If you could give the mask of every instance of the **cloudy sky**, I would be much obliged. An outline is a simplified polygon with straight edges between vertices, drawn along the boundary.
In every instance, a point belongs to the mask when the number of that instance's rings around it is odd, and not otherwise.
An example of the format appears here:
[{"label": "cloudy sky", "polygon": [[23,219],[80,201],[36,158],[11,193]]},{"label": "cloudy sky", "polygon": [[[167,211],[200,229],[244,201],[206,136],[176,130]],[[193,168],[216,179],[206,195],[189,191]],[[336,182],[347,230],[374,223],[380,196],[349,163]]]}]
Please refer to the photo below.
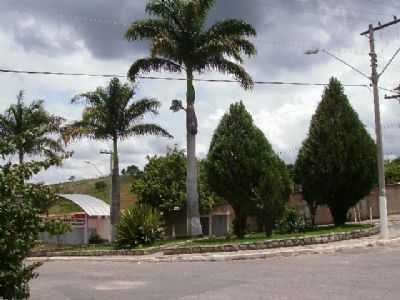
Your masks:
[{"label": "cloudy sky", "polygon": [[[336,76],[345,84],[368,84],[367,80],[344,65],[324,54],[305,56],[303,51],[317,47],[326,49],[347,61],[369,75],[368,40],[358,34],[367,29],[369,23],[388,22],[397,14],[400,18],[400,3],[394,0],[217,0],[207,23],[231,17],[241,18],[253,24],[259,34],[254,40],[258,50],[257,57],[246,61],[245,66],[254,79],[260,81],[272,81],[326,83],[331,76]],[[147,0],[93,0],[89,1],[73,0],[0,0],[0,68],[27,70],[110,74],[125,74],[132,62],[148,53],[148,45],[144,43],[129,43],[122,37],[130,22],[146,17],[144,9]],[[251,91],[243,91],[236,83],[196,83],[197,95],[197,108],[199,121],[198,156],[205,157],[212,134],[221,117],[231,103],[242,100],[275,149],[286,162],[293,162],[302,141],[306,136],[311,117],[320,99],[324,87],[312,86],[306,87],[279,85],[258,85]],[[82,106],[69,104],[73,95],[107,85],[108,79],[101,78],[0,74],[0,111],[4,111],[15,99],[16,94],[22,89],[26,92],[26,103],[35,99],[44,99],[48,110],[71,121],[81,118]],[[168,146],[176,144],[180,147],[185,148],[185,119],[182,113],[174,114],[168,110],[171,100],[185,97],[185,82],[142,80],[138,84],[138,98],[145,96],[158,98],[162,103],[160,115],[152,120],[161,124],[176,137],[172,140],[148,137],[133,138],[120,144],[122,168],[133,163],[143,168],[147,155],[164,154]],[[51,183],[64,180],[71,176],[82,178],[94,177],[108,172],[108,158],[99,154],[99,150],[109,148],[109,143],[81,141],[70,146],[75,155],[60,168],[54,168],[40,174],[35,180]],[[400,155],[400,120],[400,104],[394,101],[382,100],[382,117],[386,155]],[[374,121],[372,92],[366,87],[346,87],[345,92],[374,138]],[[376,34],[377,50],[381,69],[400,45],[400,23]],[[381,87],[394,88],[400,83],[400,56],[383,75]],[[227,79],[223,75],[215,73],[201,75],[197,78]]]}]

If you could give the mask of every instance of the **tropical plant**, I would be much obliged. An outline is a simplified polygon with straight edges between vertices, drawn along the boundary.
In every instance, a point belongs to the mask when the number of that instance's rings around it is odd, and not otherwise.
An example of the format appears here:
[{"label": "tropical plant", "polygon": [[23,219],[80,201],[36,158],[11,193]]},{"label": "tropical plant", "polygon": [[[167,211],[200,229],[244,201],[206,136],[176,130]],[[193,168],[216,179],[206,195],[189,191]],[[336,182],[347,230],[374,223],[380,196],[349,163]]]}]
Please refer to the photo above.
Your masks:
[{"label": "tropical plant", "polygon": [[212,190],[220,197],[229,202],[235,212],[234,227],[234,231],[237,236],[241,238],[245,235],[247,220],[249,214],[254,212],[255,208],[255,191],[264,175],[266,163],[272,156],[272,149],[261,130],[254,125],[251,115],[245,108],[242,102],[231,105],[228,113],[224,115],[213,135],[206,162],[206,169],[208,182]]},{"label": "tropical plant", "polygon": [[82,116],[82,119],[66,126],[64,131],[64,135],[66,140],[81,138],[86,138],[100,140],[111,140],[113,144],[112,195],[111,213],[112,235],[112,241],[116,236],[116,226],[119,222],[120,208],[120,189],[119,166],[118,141],[134,136],[152,135],[172,137],[166,130],[155,124],[148,124],[140,123],[147,114],[157,115],[160,104],[156,99],[145,98],[134,102],[130,102],[135,94],[134,89],[127,84],[122,84],[117,78],[113,78],[106,88],[99,87],[94,91],[81,94],[72,99],[72,103],[76,103],[82,100],[87,104]]},{"label": "tropical plant", "polygon": [[59,136],[64,119],[49,113],[44,109],[42,100],[35,101],[28,105],[24,104],[24,94],[21,90],[17,97],[17,104],[13,104],[2,114],[0,114],[0,139],[7,141],[13,140],[15,147],[12,151],[2,153],[3,155],[12,155],[17,154],[20,165],[23,163],[26,155],[42,155],[47,158],[55,157],[59,155],[63,156],[69,154],[65,151],[62,140]]},{"label": "tropical plant", "polygon": [[151,41],[151,57],[137,60],[130,68],[128,75],[131,80],[135,80],[140,73],[145,72],[164,70],[174,72],[185,71],[187,84],[186,103],[185,108],[181,100],[174,100],[170,108],[174,111],[184,110],[186,114],[187,146],[187,202],[188,236],[202,235],[202,231],[200,222],[197,183],[196,136],[198,132],[198,124],[195,109],[195,91],[193,83],[195,73],[202,73],[209,70],[216,70],[220,72],[233,75],[246,90],[254,85],[251,77],[239,63],[243,62],[243,54],[250,57],[256,54],[255,48],[248,38],[256,35],[255,29],[244,21],[233,19],[224,20],[206,28],[206,20],[209,12],[216,0],[150,0],[145,9],[153,18],[133,22],[124,36],[130,41],[146,39]]},{"label": "tropical plant", "polygon": [[[30,162],[14,165],[10,163],[0,166],[0,276],[0,299],[12,300],[28,299],[30,294],[29,287],[29,281],[37,275],[34,271],[41,263],[26,263],[25,261],[32,249],[36,244],[39,232],[43,229],[43,225],[39,216],[41,209],[37,207],[37,203],[45,203],[54,202],[50,199],[55,198],[49,187],[26,183],[27,179],[40,171],[60,162],[55,160],[50,159],[39,162]],[[4,140],[0,140],[0,152],[8,150],[16,151],[16,145],[12,145]]]},{"label": "tropical plant", "polygon": [[332,77],[328,85],[325,89],[320,103],[312,119],[307,139],[303,143],[296,164],[296,173],[302,187],[304,198],[308,203],[313,205],[323,203],[329,206],[336,225],[343,225],[347,218],[347,211],[362,198],[368,194],[377,182],[376,145],[351,106],[340,81]]},{"label": "tropical plant", "polygon": [[[185,181],[186,175],[186,158],[184,152],[176,148],[168,149],[166,156],[157,156],[147,157],[148,162],[145,167],[141,175],[136,178],[132,185],[132,191],[138,198],[140,203],[146,204],[158,209],[166,215],[174,211],[185,207],[186,195]],[[217,197],[212,193],[208,187],[204,172],[204,164],[200,163],[199,189],[200,201],[200,210],[204,213],[208,213],[218,201]]]},{"label": "tropical plant", "polygon": [[118,248],[130,249],[142,245],[147,245],[152,244],[162,237],[162,225],[160,212],[148,205],[139,204],[123,211],[120,222],[118,226],[118,234],[116,242]]},{"label": "tropical plant", "polygon": [[286,205],[284,210],[282,218],[278,222],[277,226],[278,230],[279,233],[284,234],[301,233],[306,231],[307,227],[304,216],[299,215],[299,214],[295,208],[288,205]]}]

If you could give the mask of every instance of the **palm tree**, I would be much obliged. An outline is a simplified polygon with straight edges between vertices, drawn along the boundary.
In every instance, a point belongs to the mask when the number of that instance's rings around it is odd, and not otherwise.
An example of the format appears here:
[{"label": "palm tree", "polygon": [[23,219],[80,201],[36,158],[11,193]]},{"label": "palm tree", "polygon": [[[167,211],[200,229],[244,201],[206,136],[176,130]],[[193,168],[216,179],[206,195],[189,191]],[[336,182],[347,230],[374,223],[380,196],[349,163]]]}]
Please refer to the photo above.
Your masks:
[{"label": "palm tree", "polygon": [[209,11],[214,4],[216,0],[150,0],[145,9],[153,18],[137,21],[131,24],[125,36],[130,41],[146,39],[151,41],[151,56],[137,61],[129,68],[128,76],[132,81],[142,72],[158,71],[163,70],[174,72],[185,71],[187,80],[186,107],[178,100],[174,100],[171,107],[173,111],[185,110],[186,114],[187,144],[187,201],[188,235],[193,236],[201,235],[202,231],[200,223],[197,183],[196,136],[198,132],[198,126],[195,111],[195,92],[193,84],[194,74],[210,70],[216,70],[220,72],[233,75],[240,83],[243,88],[248,89],[254,85],[250,76],[240,64],[243,63],[243,53],[249,57],[256,55],[256,49],[248,38],[256,35],[255,29],[249,24],[243,21],[235,19],[224,20],[206,28],[205,22]]},{"label": "palm tree", "polygon": [[9,140],[15,142],[15,149],[8,153],[3,153],[3,155],[12,155],[17,154],[20,165],[23,163],[26,155],[42,155],[48,158],[57,158],[61,154],[65,155],[69,154],[65,150],[61,138],[57,137],[60,133],[62,128],[63,118],[50,114],[44,109],[42,100],[34,101],[30,105],[25,105],[24,100],[24,94],[21,90],[17,97],[17,104],[13,104],[6,110],[4,114],[0,114],[0,139],[4,141]]},{"label": "palm tree", "polygon": [[172,137],[166,130],[155,124],[139,124],[147,114],[157,115],[160,104],[157,100],[145,98],[132,103],[131,101],[136,91],[127,84],[121,84],[118,78],[113,78],[106,88],[99,87],[94,91],[81,94],[72,98],[72,103],[76,103],[83,99],[87,105],[82,115],[82,119],[66,126],[64,135],[67,142],[71,139],[85,138],[100,140],[112,140],[113,146],[112,192],[111,215],[111,223],[112,227],[111,234],[112,241],[114,241],[116,236],[116,226],[119,222],[120,208],[120,187],[119,168],[118,141],[129,138],[130,136],[153,135]]}]

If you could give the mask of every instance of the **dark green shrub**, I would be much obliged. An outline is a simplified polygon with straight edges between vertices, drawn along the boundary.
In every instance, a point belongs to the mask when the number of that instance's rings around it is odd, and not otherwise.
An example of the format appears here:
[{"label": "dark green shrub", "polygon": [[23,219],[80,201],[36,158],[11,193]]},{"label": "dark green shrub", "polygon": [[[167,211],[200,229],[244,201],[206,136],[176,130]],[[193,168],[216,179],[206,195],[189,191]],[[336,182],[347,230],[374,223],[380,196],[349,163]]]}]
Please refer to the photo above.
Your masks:
[{"label": "dark green shrub", "polygon": [[288,206],[287,206],[284,213],[283,218],[278,222],[277,227],[279,233],[283,234],[300,233],[305,231],[306,229],[306,224],[304,216],[299,215],[295,208]]},{"label": "dark green shrub", "polygon": [[95,189],[98,191],[102,191],[106,189],[107,187],[107,183],[103,181],[97,181],[99,182],[95,182]]},{"label": "dark green shrub", "polygon": [[118,229],[117,239],[116,243],[118,248],[134,248],[140,245],[148,245],[153,243],[162,237],[162,232],[161,215],[157,210],[147,205],[140,204],[132,207],[126,210],[122,213]]},{"label": "dark green shrub", "polygon": [[95,232],[91,234],[88,241],[90,245],[91,244],[101,244],[107,242],[99,236],[96,232]]}]

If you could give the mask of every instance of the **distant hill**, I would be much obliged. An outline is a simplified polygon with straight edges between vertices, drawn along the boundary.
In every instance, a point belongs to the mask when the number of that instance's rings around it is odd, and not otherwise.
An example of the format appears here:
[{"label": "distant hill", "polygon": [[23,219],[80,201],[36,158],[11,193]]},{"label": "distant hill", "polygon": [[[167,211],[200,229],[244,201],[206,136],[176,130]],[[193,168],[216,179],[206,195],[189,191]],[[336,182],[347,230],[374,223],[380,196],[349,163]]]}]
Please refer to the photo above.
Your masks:
[{"label": "distant hill", "polygon": [[[62,194],[87,194],[105,201],[110,204],[111,201],[110,196],[111,182],[110,177],[102,177],[104,178],[88,179],[71,182],[67,182],[53,185],[56,192]],[[134,195],[129,191],[134,179],[130,176],[125,176],[121,175],[121,210],[128,207],[135,203],[136,199]],[[52,214],[78,212],[83,210],[80,207],[69,201],[63,200],[58,203],[50,209],[49,213]],[[96,182],[104,182],[105,186],[99,183],[100,187],[96,188]]]}]

